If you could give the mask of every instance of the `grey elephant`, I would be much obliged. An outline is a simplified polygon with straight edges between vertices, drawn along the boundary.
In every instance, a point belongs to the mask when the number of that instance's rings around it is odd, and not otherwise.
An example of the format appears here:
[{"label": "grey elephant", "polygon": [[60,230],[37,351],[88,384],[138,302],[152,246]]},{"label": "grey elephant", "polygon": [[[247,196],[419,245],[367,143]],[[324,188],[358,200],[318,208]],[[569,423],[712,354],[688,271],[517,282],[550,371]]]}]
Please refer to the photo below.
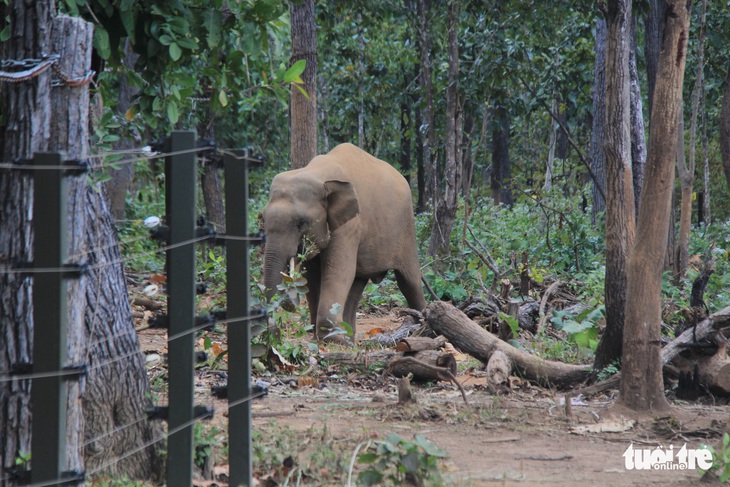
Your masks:
[{"label": "grey elephant", "polygon": [[368,280],[380,283],[390,269],[394,271],[398,286],[406,299],[409,307],[421,311],[426,306],[421,283],[410,185],[395,168],[351,144],[341,144],[327,154],[315,157],[306,167],[277,174],[272,181],[269,200],[263,212],[263,224],[266,237],[264,256],[264,283],[269,300],[273,296],[290,259],[296,255],[301,242],[305,237],[313,243],[314,249],[302,265],[308,283],[307,300],[317,339],[323,339],[330,334],[334,323],[345,321],[355,330],[356,309]]}]

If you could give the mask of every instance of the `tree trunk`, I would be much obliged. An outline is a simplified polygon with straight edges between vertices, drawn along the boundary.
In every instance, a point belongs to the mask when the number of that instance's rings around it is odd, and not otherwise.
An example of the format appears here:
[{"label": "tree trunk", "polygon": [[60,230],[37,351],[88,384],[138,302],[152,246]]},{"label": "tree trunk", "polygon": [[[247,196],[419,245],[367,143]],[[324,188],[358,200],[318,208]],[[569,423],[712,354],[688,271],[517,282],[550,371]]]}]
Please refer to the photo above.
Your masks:
[{"label": "tree trunk", "polygon": [[[50,136],[50,101],[51,79],[50,70],[31,80],[19,83],[0,83],[4,127],[1,131],[2,161],[14,161],[31,158],[34,152],[47,150]],[[3,267],[12,267],[16,261],[33,261],[33,239],[31,209],[33,205],[33,178],[18,171],[0,170],[0,220],[2,227],[0,234],[0,257]],[[19,275],[0,272],[0,335],[4,344],[0,349],[0,370],[7,371],[16,363],[31,363],[33,325],[32,320],[32,280]],[[9,17],[10,39],[0,45],[2,60],[21,60],[52,52],[50,36],[54,5],[49,1],[28,2],[24,0],[13,0],[0,8],[0,15]],[[0,468],[13,467],[19,453],[29,454],[31,441],[30,380],[0,381]]]},{"label": "tree trunk", "polygon": [[[549,193],[552,189],[552,179],[554,168],[555,155],[557,142],[557,134],[559,127],[556,118],[550,117],[549,133],[548,140],[548,152],[544,183],[543,186],[543,191]],[[554,93],[552,106],[553,112],[557,114],[559,110],[559,101],[557,97],[557,93]]]},{"label": "tree trunk", "polygon": [[510,132],[510,118],[509,113],[501,102],[496,101],[494,111],[494,127],[492,137],[492,164],[491,183],[492,197],[496,205],[501,203],[511,208],[513,202],[511,188],[511,164],[509,154]]},{"label": "tree trunk", "polygon": [[449,5],[448,38],[449,57],[446,118],[446,158],[444,172],[444,192],[435,200],[434,220],[430,240],[429,255],[435,257],[449,253],[453,224],[456,214],[461,186],[462,167],[461,162],[461,120],[458,97],[459,53],[458,47],[459,15],[460,6],[458,0],[452,0]]},{"label": "tree trunk", "polygon": [[425,172],[423,199],[421,209],[425,208],[434,196],[434,189],[438,182],[435,153],[435,118],[433,104],[433,88],[430,53],[431,47],[430,26],[428,22],[428,17],[430,9],[430,0],[418,0],[417,7],[420,53],[420,82],[422,102],[420,125],[419,129],[423,143],[423,161]]},{"label": "tree trunk", "polygon": [[677,151],[676,164],[680,182],[680,212],[679,231],[677,236],[676,247],[672,249],[675,253],[675,257],[674,261],[675,265],[674,274],[677,281],[685,275],[688,266],[689,258],[689,245],[692,210],[692,199],[694,172],[694,164],[692,159],[687,167],[685,155],[683,110],[679,112],[679,125],[677,133],[676,149]]},{"label": "tree trunk", "polygon": [[412,123],[411,110],[411,95],[407,92],[408,88],[408,77],[404,75],[404,89],[400,104],[400,135],[401,139],[400,144],[400,169],[405,178],[410,184],[411,176],[411,127]]},{"label": "tree trunk", "polygon": [[645,22],[645,39],[644,48],[646,61],[647,81],[647,95],[649,115],[651,115],[653,108],[653,99],[659,59],[662,43],[664,28],[664,23],[663,19],[665,14],[666,4],[665,0],[648,0],[649,8]]},{"label": "tree trunk", "polygon": [[643,107],[637,68],[636,55],[637,48],[636,33],[636,19],[632,17],[631,26],[631,41],[629,65],[630,77],[630,89],[631,95],[630,99],[631,127],[631,153],[635,216],[638,216],[638,209],[640,205],[641,190],[643,183],[646,160],[647,155],[646,150],[645,127],[643,115]]},{"label": "tree trunk", "polygon": [[626,265],[629,251],[633,246],[635,230],[635,217],[631,149],[629,53],[631,44],[630,28],[631,24],[631,0],[608,1],[606,14],[607,36],[605,101],[606,105],[605,138],[604,144],[606,168],[606,267],[605,292],[606,326],[596,351],[594,370],[600,370],[611,364],[621,356],[626,296]]},{"label": "tree trunk", "polygon": [[[591,140],[591,168],[596,177],[597,183],[594,181],[592,193],[592,219],[595,224],[599,212],[605,212],[606,204],[601,193],[605,188],[605,152],[603,148],[605,137],[605,68],[606,46],[606,23],[604,19],[599,17],[596,21],[596,32],[595,36],[596,54],[594,73],[593,96],[593,116]],[[600,190],[595,185],[600,184]]]},{"label": "tree trunk", "polygon": [[689,5],[681,0],[667,1],[668,15],[663,17],[664,35],[658,68],[650,130],[648,157],[643,194],[650,190],[653,198],[646,198],[640,208],[636,242],[631,254],[628,266],[628,283],[619,403],[634,411],[658,413],[671,409],[663,392],[662,367],[660,346],[661,312],[661,284],[666,236],[668,232],[671,197],[674,175],[674,166],[680,114],[690,16]]},{"label": "tree trunk", "polygon": [[[217,232],[225,233],[225,214],[220,173],[218,166],[217,161],[204,157],[199,162],[204,167],[200,177],[201,181],[201,186],[206,213],[206,218],[207,222],[213,225]],[[205,110],[206,115],[203,120],[198,126],[198,134],[202,139],[215,140],[215,128],[209,106]]]},{"label": "tree trunk", "polygon": [[296,89],[291,89],[291,106],[290,110],[291,126],[291,148],[292,168],[300,168],[306,166],[317,153],[317,110],[316,99],[317,95],[316,86],[317,61],[315,19],[315,0],[299,0],[290,2],[292,50],[291,62],[292,64],[302,59],[306,60],[306,67],[301,77],[304,82],[303,88],[309,96],[309,100]]},{"label": "tree trunk", "polygon": [[[109,199],[112,215],[115,220],[125,219],[126,197],[134,175],[134,164],[123,164],[117,169],[109,169],[111,178],[104,186]],[[129,76],[126,72],[132,72],[139,55],[132,50],[131,41],[127,40],[125,46],[123,63],[125,72],[122,72],[119,78],[119,93],[116,111],[117,116],[124,117],[132,103],[132,99],[138,91],[129,81]],[[131,134],[122,138],[113,146],[115,150],[127,150],[139,146],[139,140]],[[96,123],[97,119],[91,122]]]},{"label": "tree trunk", "polygon": [[720,116],[720,123],[719,136],[723,167],[728,188],[730,188],[730,65],[725,78],[725,84],[723,94],[722,106]]}]

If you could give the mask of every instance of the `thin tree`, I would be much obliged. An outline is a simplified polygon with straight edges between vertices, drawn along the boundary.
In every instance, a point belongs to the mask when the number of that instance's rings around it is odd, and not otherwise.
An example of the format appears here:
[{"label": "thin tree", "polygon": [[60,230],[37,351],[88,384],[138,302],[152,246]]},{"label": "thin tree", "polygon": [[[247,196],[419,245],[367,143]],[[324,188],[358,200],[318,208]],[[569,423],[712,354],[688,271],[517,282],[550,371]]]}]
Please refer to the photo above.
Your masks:
[{"label": "thin tree", "polygon": [[[432,200],[438,180],[435,153],[435,118],[433,104],[433,86],[431,66],[431,37],[428,16],[430,9],[430,0],[417,0],[418,40],[420,51],[420,84],[421,98],[420,109],[421,117],[419,121],[419,136],[422,141],[422,149],[424,169],[424,196],[419,209],[423,210],[428,203]],[[422,199],[419,194],[419,202]]]},{"label": "thin tree", "polygon": [[317,131],[316,84],[317,62],[315,18],[315,0],[295,0],[290,3],[292,53],[291,60],[292,64],[300,60],[306,60],[306,67],[301,76],[307,97],[296,89],[292,89],[290,105],[291,139],[291,150],[292,168],[298,168],[306,166],[317,153]]},{"label": "thin tree", "polygon": [[606,327],[597,348],[594,366],[594,370],[601,370],[621,356],[622,338],[626,297],[626,266],[629,251],[633,245],[635,230],[635,217],[631,147],[630,100],[630,80],[629,63],[631,40],[630,32],[632,0],[614,0],[607,2],[603,11],[606,18],[607,33],[605,104],[605,137],[604,144],[606,171],[606,264],[605,291]]},{"label": "thin tree", "polygon": [[439,192],[435,198],[434,220],[430,239],[429,252],[430,256],[437,256],[448,252],[451,239],[451,234],[458,204],[458,200],[461,189],[462,166],[461,161],[461,148],[462,128],[458,97],[459,53],[458,38],[460,5],[458,0],[452,0],[449,4],[448,31],[448,73],[446,119],[446,158],[444,170],[444,188],[443,193]]},{"label": "thin tree", "polygon": [[636,240],[628,264],[627,293],[620,393],[618,404],[635,411],[656,413],[669,410],[670,406],[663,392],[662,364],[660,351],[661,321],[661,284],[664,259],[665,239],[669,229],[671,200],[674,177],[674,166],[679,119],[682,108],[682,94],[690,16],[690,5],[682,0],[669,0],[666,5],[667,13],[663,18],[664,35],[658,66],[652,111],[647,162],[643,194],[652,194],[652,198],[645,198],[639,210]]},{"label": "thin tree", "polygon": [[595,35],[595,49],[596,55],[594,71],[593,96],[593,114],[591,138],[591,168],[596,177],[592,191],[592,220],[595,222],[599,214],[607,208],[601,192],[605,192],[605,152],[603,148],[605,136],[605,67],[606,45],[606,20],[600,17],[596,20]]},{"label": "thin tree", "polygon": [[719,138],[722,158],[722,162],[728,188],[730,188],[730,66],[728,66],[728,70],[725,78],[722,105],[720,116]]}]

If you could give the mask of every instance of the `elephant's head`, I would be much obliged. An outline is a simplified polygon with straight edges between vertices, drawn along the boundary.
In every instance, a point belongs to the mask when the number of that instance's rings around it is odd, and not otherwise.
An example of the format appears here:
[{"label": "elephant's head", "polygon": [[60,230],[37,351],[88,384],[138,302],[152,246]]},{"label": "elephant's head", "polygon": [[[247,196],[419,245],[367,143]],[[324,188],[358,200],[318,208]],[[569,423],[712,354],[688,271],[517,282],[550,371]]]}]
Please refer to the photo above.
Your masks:
[{"label": "elephant's head", "polygon": [[290,259],[296,256],[301,242],[306,237],[313,243],[315,248],[309,257],[327,248],[332,232],[359,214],[359,205],[356,193],[351,183],[338,180],[323,180],[310,174],[305,170],[294,170],[277,175],[272,182],[269,201],[263,211],[263,220],[266,243],[264,255],[264,284],[267,288],[266,295],[269,300],[276,292],[276,286],[281,282],[281,275]]}]

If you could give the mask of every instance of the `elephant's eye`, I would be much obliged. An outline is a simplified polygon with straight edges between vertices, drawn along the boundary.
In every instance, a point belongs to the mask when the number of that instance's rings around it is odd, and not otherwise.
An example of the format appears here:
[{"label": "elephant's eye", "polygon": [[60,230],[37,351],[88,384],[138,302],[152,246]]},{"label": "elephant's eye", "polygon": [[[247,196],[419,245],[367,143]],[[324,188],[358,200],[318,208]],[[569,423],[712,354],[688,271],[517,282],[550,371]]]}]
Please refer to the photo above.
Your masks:
[{"label": "elephant's eye", "polygon": [[296,226],[298,230],[302,230],[304,228],[305,224],[306,223],[304,219],[300,219],[296,221]]}]

